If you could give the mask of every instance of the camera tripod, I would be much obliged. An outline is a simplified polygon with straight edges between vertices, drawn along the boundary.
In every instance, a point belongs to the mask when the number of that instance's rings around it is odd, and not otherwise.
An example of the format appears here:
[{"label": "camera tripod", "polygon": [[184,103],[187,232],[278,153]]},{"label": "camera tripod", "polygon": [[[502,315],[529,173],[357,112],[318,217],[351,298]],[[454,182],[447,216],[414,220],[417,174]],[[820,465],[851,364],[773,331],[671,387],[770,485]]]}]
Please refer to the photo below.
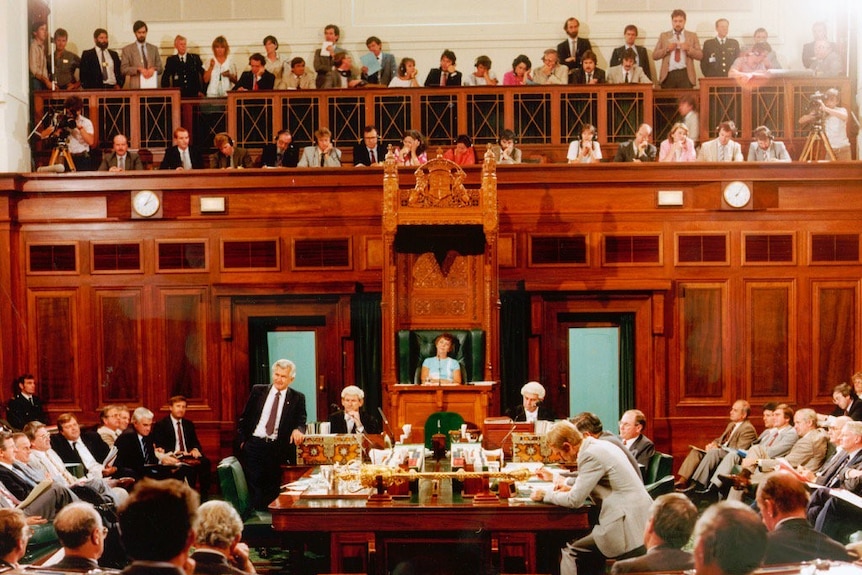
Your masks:
[{"label": "camera tripod", "polygon": [[819,120],[812,129],[808,136],[800,158],[801,162],[814,162],[819,161],[821,150],[821,146],[825,151],[826,161],[836,161],[836,157],[831,145],[826,134],[823,132],[823,128]]},{"label": "camera tripod", "polygon": [[67,142],[65,139],[59,139],[51,154],[48,165],[52,166],[63,160],[68,164],[69,171],[76,172],[76,167],[71,154],[68,149]]}]

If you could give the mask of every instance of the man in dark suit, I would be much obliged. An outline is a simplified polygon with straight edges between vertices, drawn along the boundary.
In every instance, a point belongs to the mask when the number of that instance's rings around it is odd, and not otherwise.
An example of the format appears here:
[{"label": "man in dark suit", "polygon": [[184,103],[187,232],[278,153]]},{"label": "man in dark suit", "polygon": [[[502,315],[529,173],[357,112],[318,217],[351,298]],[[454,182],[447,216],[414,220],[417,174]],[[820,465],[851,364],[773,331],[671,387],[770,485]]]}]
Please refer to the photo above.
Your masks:
[{"label": "man in dark suit", "polygon": [[651,126],[647,124],[641,124],[638,129],[633,140],[620,145],[616,154],[613,160],[615,162],[656,162],[656,147],[649,142],[652,130]]},{"label": "man in dark suit", "polygon": [[777,471],[770,474],[760,483],[757,491],[756,500],[763,521],[769,531],[764,565],[795,563],[817,559],[827,559],[841,561],[852,561],[844,546],[823,534],[814,530],[806,519],[806,507],[809,497],[808,491],[803,483],[785,471]]},{"label": "man in dark suit", "polygon": [[296,463],[296,446],[303,442],[306,420],[305,395],[288,387],[296,378],[296,364],[286,359],[280,359],[272,365],[272,385],[254,385],[238,422],[238,447],[243,457],[246,476],[253,506],[263,511],[279,493],[282,463]]},{"label": "man in dark suit", "polygon": [[59,416],[57,420],[58,433],[51,435],[51,447],[66,464],[81,464],[85,474],[95,479],[112,475],[117,469],[104,467],[102,463],[110,450],[97,433],[82,434],[78,421],[71,413],[64,413]]},{"label": "man in dark suit", "polygon": [[650,509],[651,513],[645,529],[644,542],[647,551],[645,555],[615,562],[611,570],[611,575],[667,570],[671,571],[691,569],[695,563],[691,552],[681,550],[689,539],[696,523],[698,512],[696,506],[683,494],[672,493],[662,495],[655,500]]},{"label": "man in dark suit", "polygon": [[382,430],[378,419],[362,408],[364,401],[364,392],[361,388],[352,385],[344,388],[341,393],[341,400],[343,408],[329,416],[330,432],[338,434],[356,433],[379,434]]},{"label": "man in dark suit", "polygon": [[834,387],[832,395],[835,408],[831,415],[836,416],[840,416],[845,415],[856,421],[862,420],[862,399],[856,396],[852,387],[845,382]]},{"label": "man in dark suit", "polygon": [[211,473],[210,461],[202,452],[202,446],[197,436],[194,423],[185,417],[187,406],[187,399],[181,395],[177,395],[170,398],[169,402],[170,414],[164,418],[153,424],[151,435],[155,446],[175,455],[189,464],[186,476],[188,483],[194,487],[199,481],[199,492],[205,497],[209,493]]},{"label": "man in dark suit", "polygon": [[157,448],[154,444],[152,436],[153,419],[154,415],[148,408],[140,407],[134,410],[131,423],[132,428],[121,435],[116,441],[117,455],[115,463],[118,477],[131,477],[137,481],[145,477],[163,478],[182,475],[177,458],[165,454],[163,449]]},{"label": "man in dark suit", "polygon": [[160,170],[167,170],[200,169],[205,168],[202,155],[199,149],[190,145],[190,136],[188,130],[183,127],[179,127],[174,130],[173,136],[175,144],[166,150],[163,160],[160,166]]},{"label": "man in dark suit", "polygon": [[808,503],[807,516],[813,523],[816,530],[838,541],[843,541],[862,524],[862,511],[855,507],[845,503],[830,493],[831,488],[842,488],[862,496],[862,433],[862,422],[852,421],[845,424],[841,434],[841,447],[847,454],[846,462],[838,466],[830,478],[826,479],[824,484],[828,489],[817,489]]},{"label": "man in dark suit", "polygon": [[234,88],[234,91],[244,91],[273,90],[275,83],[275,76],[265,68],[266,64],[266,59],[261,53],[254,53],[249,58],[250,70],[242,73]]},{"label": "man in dark suit", "polygon": [[538,382],[532,381],[521,387],[522,404],[516,407],[511,408],[507,413],[514,422],[521,422],[552,421],[555,419],[554,414],[542,404],[546,394],[545,388]]},{"label": "man in dark suit", "polygon": [[765,551],[767,540],[767,531],[760,518],[751,508],[738,502],[731,501],[718,503],[709,507],[695,525],[694,546],[695,571],[699,574],[722,575],[748,575],[760,567]]},{"label": "man in dark suit", "polygon": [[54,522],[54,527],[64,551],[63,559],[50,567],[59,571],[85,572],[100,569],[98,561],[104,552],[106,535],[100,515],[91,504],[84,502],[77,502],[64,507],[57,515]]},{"label": "man in dark suit", "polygon": [[202,81],[203,65],[199,55],[187,52],[187,39],[178,34],[173,42],[178,54],[167,57],[160,85],[164,88],[178,88],[183,97],[202,97],[204,92]]},{"label": "man in dark suit", "polygon": [[456,60],[456,56],[453,51],[447,49],[442,52],[439,67],[431,69],[428,74],[424,83],[425,87],[450,86],[462,86],[462,73],[455,68]]},{"label": "man in dark suit", "polygon": [[625,43],[621,46],[614,49],[609,63],[609,67],[617,66],[622,64],[622,55],[629,49],[633,50],[636,56],[635,65],[640,66],[646,76],[652,81],[652,76],[650,62],[646,48],[635,44],[638,34],[638,30],[635,25],[630,24],[625,27],[624,33]]},{"label": "man in dark suit", "polygon": [[33,374],[24,374],[15,379],[13,386],[13,399],[8,403],[7,414],[8,422],[14,429],[21,430],[29,421],[39,421],[46,422],[47,418],[40,399],[36,394],[36,383]]},{"label": "man in dark suit", "polygon": [[363,134],[363,140],[355,145],[353,149],[353,158],[354,166],[369,166],[381,164],[384,161],[386,153],[386,146],[379,142],[378,134],[376,128],[372,125],[364,127]]},{"label": "man in dark suit", "polygon": [[[15,451],[16,447],[11,433],[5,432],[0,432],[0,481],[8,492],[8,494],[15,498],[11,503],[16,505],[25,500],[36,487],[37,483],[15,468]],[[76,499],[70,490],[57,484],[52,484],[29,505],[24,513],[37,515],[52,521],[59,510]]]},{"label": "man in dark suit", "polygon": [[597,58],[594,52],[588,50],[581,55],[581,67],[572,71],[568,81],[572,84],[583,85],[602,84],[606,82],[606,75],[605,71],[596,67]]},{"label": "man in dark suit", "polygon": [[569,38],[558,44],[557,49],[560,63],[566,65],[572,74],[576,69],[581,68],[582,55],[587,51],[592,49],[589,39],[579,37],[579,28],[580,24],[577,18],[571,17],[566,20],[564,24],[564,30]]},{"label": "man in dark suit", "polygon": [[103,89],[122,89],[123,79],[121,68],[121,61],[117,52],[108,49],[108,32],[102,28],[97,28],[93,35],[95,47],[82,52],[79,72],[82,88],[86,90]]},{"label": "man in dark suit", "polygon": [[274,143],[266,144],[263,149],[261,157],[261,167],[296,167],[299,159],[299,151],[292,141],[292,135],[289,130],[283,129],[278,132]]},{"label": "man in dark suit", "polygon": [[143,170],[143,165],[139,156],[135,153],[128,150],[128,141],[125,135],[121,134],[116,134],[113,139],[113,146],[112,151],[104,155],[98,171],[120,172],[127,171],[139,171]]},{"label": "man in dark suit", "polygon": [[647,468],[654,453],[655,449],[653,442],[648,438],[642,434],[645,427],[645,415],[639,409],[625,411],[619,422],[620,436],[626,446],[632,453],[639,464]]}]

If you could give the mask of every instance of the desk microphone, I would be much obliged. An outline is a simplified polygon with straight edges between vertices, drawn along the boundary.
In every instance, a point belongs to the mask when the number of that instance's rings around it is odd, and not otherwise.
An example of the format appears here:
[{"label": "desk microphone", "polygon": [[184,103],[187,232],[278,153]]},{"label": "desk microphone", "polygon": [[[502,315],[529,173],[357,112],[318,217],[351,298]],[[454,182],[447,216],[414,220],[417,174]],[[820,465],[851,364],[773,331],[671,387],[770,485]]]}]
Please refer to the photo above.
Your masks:
[{"label": "desk microphone", "polygon": [[338,411],[342,410],[342,407],[334,403],[331,403],[329,407],[335,411],[337,412]]},{"label": "desk microphone", "polygon": [[384,428],[389,435],[390,436],[390,440],[394,442],[395,436],[390,426],[389,422],[384,413],[381,407],[378,406],[378,412],[380,413],[384,426]]},{"label": "desk microphone", "polygon": [[36,171],[38,173],[65,173],[65,166],[62,164],[55,164],[53,165],[38,167]]},{"label": "desk microphone", "polygon": [[501,439],[500,443],[500,447],[502,447],[505,442],[512,434],[516,429],[517,427],[517,423],[514,423],[514,424],[508,433]]}]

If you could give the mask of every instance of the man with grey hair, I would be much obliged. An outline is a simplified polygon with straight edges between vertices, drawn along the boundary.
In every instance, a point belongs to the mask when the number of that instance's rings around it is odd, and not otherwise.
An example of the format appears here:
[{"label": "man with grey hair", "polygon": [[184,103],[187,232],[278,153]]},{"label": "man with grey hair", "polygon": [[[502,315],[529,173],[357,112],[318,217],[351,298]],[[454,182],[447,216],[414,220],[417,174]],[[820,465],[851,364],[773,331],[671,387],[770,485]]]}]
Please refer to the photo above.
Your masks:
[{"label": "man with grey hair", "polygon": [[132,429],[122,434],[115,442],[117,456],[114,465],[117,469],[116,477],[131,477],[137,481],[146,476],[157,478],[177,477],[170,470],[179,472],[179,460],[172,456],[165,455],[164,450],[155,446],[151,435],[154,413],[145,407],[139,407],[134,410],[131,421]]},{"label": "man with grey hair", "polygon": [[766,528],[757,514],[749,507],[739,502],[727,501],[710,506],[697,523],[695,527],[694,561],[697,575],[746,575],[759,568],[765,553],[767,538]]},{"label": "man with grey hair", "polygon": [[534,423],[538,420],[551,421],[555,419],[554,414],[547,408],[543,404],[546,393],[545,388],[537,381],[530,381],[521,388],[520,392],[522,396],[522,404],[516,407],[511,408],[508,413],[512,420],[518,422],[529,422]]},{"label": "man with grey hair", "polygon": [[610,573],[616,575],[626,573],[672,570],[685,570],[693,568],[694,562],[692,554],[681,549],[689,540],[696,522],[698,511],[689,498],[682,494],[672,493],[659,496],[650,507],[650,517],[645,527],[644,542],[647,551],[645,555],[615,562]]},{"label": "man with grey hair", "polygon": [[17,509],[0,509],[0,570],[19,569],[18,561],[26,554],[28,541],[32,533],[23,512]]},{"label": "man with grey hair", "polygon": [[857,507],[846,503],[832,495],[832,489],[839,488],[845,489],[857,495],[862,495],[862,422],[854,421],[845,424],[841,434],[841,446],[846,455],[844,462],[835,469],[823,485],[828,489],[817,489],[808,504],[807,515],[810,522],[814,524],[816,530],[838,541],[845,541],[862,523],[862,514]]},{"label": "man with grey hair", "polygon": [[200,505],[195,525],[196,540],[194,553],[190,556],[195,562],[195,574],[210,575],[247,575],[257,573],[249,557],[249,546],[241,542],[243,526],[242,518],[231,505],[223,501],[213,500]]},{"label": "man with grey hair", "polygon": [[355,385],[351,385],[344,388],[341,393],[341,401],[343,408],[329,416],[330,432],[338,434],[357,433],[378,434],[382,431],[378,420],[371,414],[362,408],[364,401],[364,391]]},{"label": "man with grey hair", "polygon": [[50,567],[53,569],[67,571],[80,571],[84,572],[100,568],[98,561],[105,549],[105,540],[108,531],[103,525],[100,515],[90,503],[84,502],[77,502],[66,506],[57,515],[54,521],[54,527],[64,551],[63,559]]},{"label": "man with grey hair", "polygon": [[244,460],[244,467],[253,506],[260,510],[266,510],[270,502],[278,496],[281,476],[281,464],[296,462],[296,446],[302,443],[306,426],[306,403],[304,394],[289,387],[296,377],[296,365],[288,359],[279,359],[272,366],[272,385],[255,385],[238,420],[238,449]]},{"label": "man with grey hair", "polygon": [[639,464],[645,468],[649,466],[650,462],[655,451],[654,443],[642,433],[645,427],[646,421],[645,415],[642,411],[635,409],[625,411],[619,422],[620,436],[626,448],[630,450]]}]

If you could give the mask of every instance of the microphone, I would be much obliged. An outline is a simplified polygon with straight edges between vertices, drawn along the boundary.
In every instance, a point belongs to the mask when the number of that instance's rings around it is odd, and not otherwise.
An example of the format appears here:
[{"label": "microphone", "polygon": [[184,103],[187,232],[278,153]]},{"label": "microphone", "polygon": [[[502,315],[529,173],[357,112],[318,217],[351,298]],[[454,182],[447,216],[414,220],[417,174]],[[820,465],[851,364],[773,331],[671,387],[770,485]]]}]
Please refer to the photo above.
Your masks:
[{"label": "microphone", "polygon": [[378,406],[377,410],[381,416],[384,425],[384,429],[386,433],[390,439],[390,441],[395,441],[395,435],[381,407]]},{"label": "microphone", "polygon": [[38,173],[65,173],[65,166],[62,164],[55,164],[53,165],[38,167],[36,171]]},{"label": "microphone", "polygon": [[334,403],[330,403],[329,407],[335,411],[339,411],[342,410],[342,407]]},{"label": "microphone", "polygon": [[510,437],[517,427],[517,423],[515,423],[507,434],[502,438],[500,442],[500,446],[502,447],[506,440]]}]

